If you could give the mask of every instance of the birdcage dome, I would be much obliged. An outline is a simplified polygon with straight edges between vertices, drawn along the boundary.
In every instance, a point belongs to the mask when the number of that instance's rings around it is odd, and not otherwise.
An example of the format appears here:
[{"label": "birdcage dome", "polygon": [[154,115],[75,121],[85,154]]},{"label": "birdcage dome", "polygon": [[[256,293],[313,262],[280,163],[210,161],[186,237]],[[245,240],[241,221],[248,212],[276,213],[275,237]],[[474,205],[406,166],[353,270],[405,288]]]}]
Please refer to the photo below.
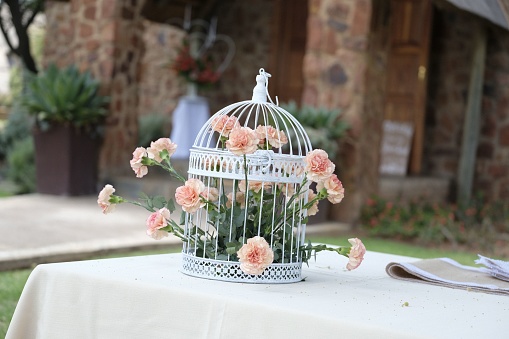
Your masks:
[{"label": "birdcage dome", "polygon": [[[260,69],[253,92],[252,99],[232,104],[215,113],[201,128],[190,151],[188,176],[203,185],[202,193],[208,199],[206,208],[186,213],[185,230],[193,241],[184,242],[182,271],[187,274],[206,278],[231,281],[264,283],[295,282],[301,280],[301,247],[304,242],[307,213],[306,204],[309,197],[304,158],[313,149],[308,136],[299,122],[288,112],[273,102],[268,92],[268,80],[271,75]],[[242,257],[244,249],[250,246],[256,250],[257,246],[271,249],[273,257],[271,264],[260,273],[258,267],[247,267]]]}]

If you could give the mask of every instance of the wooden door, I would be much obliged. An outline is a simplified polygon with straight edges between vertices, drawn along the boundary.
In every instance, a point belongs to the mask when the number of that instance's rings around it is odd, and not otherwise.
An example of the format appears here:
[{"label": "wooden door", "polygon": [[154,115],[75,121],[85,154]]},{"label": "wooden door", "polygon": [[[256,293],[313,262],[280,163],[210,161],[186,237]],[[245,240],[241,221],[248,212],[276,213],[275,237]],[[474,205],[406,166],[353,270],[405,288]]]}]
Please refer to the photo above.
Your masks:
[{"label": "wooden door", "polygon": [[272,22],[271,47],[269,66],[268,72],[274,74],[269,83],[269,91],[273,100],[278,96],[279,102],[286,102],[293,100],[300,104],[302,94],[304,85],[303,74],[303,61],[306,47],[308,4],[308,0],[276,0],[274,3],[274,13]]},{"label": "wooden door", "polygon": [[391,0],[390,44],[389,49],[385,109],[385,119],[413,123],[414,133],[410,156],[409,171],[412,175],[421,173],[422,161],[425,111],[427,88],[427,71],[432,9],[431,0]]}]

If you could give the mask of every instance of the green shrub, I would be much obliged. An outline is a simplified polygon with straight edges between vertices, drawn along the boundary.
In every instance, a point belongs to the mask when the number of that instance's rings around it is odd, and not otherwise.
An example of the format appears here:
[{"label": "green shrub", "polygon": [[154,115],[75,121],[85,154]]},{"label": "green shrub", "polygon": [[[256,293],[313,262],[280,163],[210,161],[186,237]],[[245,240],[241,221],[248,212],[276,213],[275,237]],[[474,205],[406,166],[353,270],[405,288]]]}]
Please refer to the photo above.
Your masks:
[{"label": "green shrub", "polygon": [[22,96],[22,102],[29,114],[33,115],[37,126],[43,130],[54,124],[71,124],[77,128],[94,129],[103,122],[107,112],[105,108],[108,98],[99,94],[100,83],[92,78],[89,72],[81,73],[74,65],[61,69],[52,63],[46,70],[30,77],[27,82],[26,92]]},{"label": "green shrub", "polygon": [[165,126],[168,118],[158,114],[151,114],[149,115],[141,116],[139,119],[138,144],[143,147],[149,147],[151,141],[154,141],[162,137],[168,137],[167,133],[165,133]]},{"label": "green shrub", "polygon": [[434,243],[438,244],[447,242],[455,244],[474,244],[482,247],[489,246],[495,242],[498,234],[509,233],[509,202],[499,202],[487,203],[480,199],[473,200],[467,205],[460,207],[453,204],[443,204],[414,201],[404,203],[387,201],[378,197],[369,198],[361,211],[361,221],[363,228],[367,230],[370,235],[403,240],[416,240],[424,244]]},{"label": "green shrub", "polygon": [[7,173],[7,177],[18,186],[18,193],[29,193],[34,192],[36,188],[35,159],[35,154],[33,140],[31,136],[29,136],[14,142],[7,156],[7,164],[8,168]]},{"label": "green shrub", "polygon": [[341,118],[341,111],[336,109],[318,108],[310,106],[303,106],[299,108],[294,101],[280,105],[299,121],[306,131],[314,148],[324,149],[332,160],[337,157],[339,150],[339,140],[345,136],[346,132],[350,127],[348,123]]},{"label": "green shrub", "polygon": [[23,139],[31,135],[32,124],[31,123],[30,118],[27,112],[19,103],[20,102],[15,101],[11,110],[6,124],[0,132],[0,159],[5,159],[10,149],[16,141]]}]

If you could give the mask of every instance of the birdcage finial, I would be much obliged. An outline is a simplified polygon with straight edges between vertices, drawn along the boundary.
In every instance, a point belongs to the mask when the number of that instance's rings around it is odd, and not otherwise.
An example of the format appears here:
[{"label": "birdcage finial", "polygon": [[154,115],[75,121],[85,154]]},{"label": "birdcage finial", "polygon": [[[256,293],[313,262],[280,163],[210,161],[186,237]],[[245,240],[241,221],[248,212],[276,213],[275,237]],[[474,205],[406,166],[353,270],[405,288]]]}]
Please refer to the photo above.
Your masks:
[{"label": "birdcage finial", "polygon": [[252,101],[257,102],[263,103],[267,102],[267,97],[268,95],[270,101],[273,102],[272,101],[269,94],[268,93],[268,79],[272,75],[268,73],[262,68],[260,68],[259,73],[260,74],[256,76],[256,81],[257,83],[253,90],[253,92]]}]

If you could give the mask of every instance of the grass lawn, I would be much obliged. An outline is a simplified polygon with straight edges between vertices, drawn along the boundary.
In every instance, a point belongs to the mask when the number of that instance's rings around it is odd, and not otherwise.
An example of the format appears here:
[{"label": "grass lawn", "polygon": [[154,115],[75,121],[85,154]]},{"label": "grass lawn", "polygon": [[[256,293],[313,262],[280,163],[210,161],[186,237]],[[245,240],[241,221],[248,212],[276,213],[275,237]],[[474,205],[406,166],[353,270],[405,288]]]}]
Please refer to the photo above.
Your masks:
[{"label": "grass lawn", "polygon": [[[362,238],[368,250],[422,258],[449,257],[463,264],[472,265],[477,256],[471,253],[439,250],[431,248],[420,247],[389,240],[370,238]],[[0,272],[0,338],[5,336],[9,324],[15,308],[24,286],[32,269],[26,269],[13,271]],[[139,251],[102,256],[101,258],[105,258],[156,254],[181,251],[179,246],[167,249],[154,251]],[[335,245],[349,245],[347,236],[339,237],[311,237],[311,242],[325,243]]]},{"label": "grass lawn", "polygon": [[18,300],[27,279],[32,269],[26,269],[24,270],[20,270],[4,272],[0,272],[0,337],[4,338]]}]

